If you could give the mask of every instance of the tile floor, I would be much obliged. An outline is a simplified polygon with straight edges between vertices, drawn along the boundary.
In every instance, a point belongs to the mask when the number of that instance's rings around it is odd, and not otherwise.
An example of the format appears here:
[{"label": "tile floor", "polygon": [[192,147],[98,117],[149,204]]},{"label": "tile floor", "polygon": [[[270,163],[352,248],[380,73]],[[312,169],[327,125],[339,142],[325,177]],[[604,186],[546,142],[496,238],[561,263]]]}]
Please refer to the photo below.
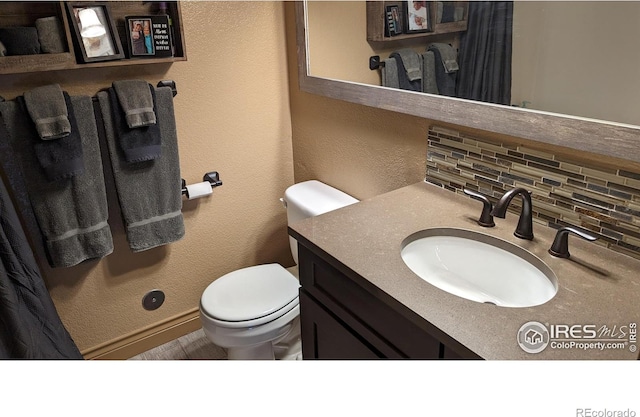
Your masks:
[{"label": "tile floor", "polygon": [[[228,359],[226,350],[214,344],[207,338],[202,329],[196,331],[130,358],[129,360],[224,360]],[[300,336],[299,321],[296,319],[294,323],[294,329],[287,336],[274,346],[274,352],[277,360],[302,360]]]},{"label": "tile floor", "polygon": [[200,359],[213,360],[227,360],[227,354],[225,349],[217,346],[208,340],[202,329],[196,331],[130,358],[130,360],[196,360]]}]

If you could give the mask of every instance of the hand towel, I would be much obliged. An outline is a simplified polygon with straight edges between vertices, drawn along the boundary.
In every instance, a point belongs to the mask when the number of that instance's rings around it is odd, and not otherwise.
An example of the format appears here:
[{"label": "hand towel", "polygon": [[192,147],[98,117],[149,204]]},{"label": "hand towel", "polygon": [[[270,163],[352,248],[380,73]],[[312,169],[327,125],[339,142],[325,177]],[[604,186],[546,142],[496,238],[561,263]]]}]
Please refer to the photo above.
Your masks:
[{"label": "hand towel", "polygon": [[422,54],[423,64],[423,92],[431,94],[439,94],[436,77],[435,60],[435,56],[432,51],[428,51]]},{"label": "hand towel", "polygon": [[398,76],[398,69],[396,61],[394,58],[384,59],[384,65],[381,69],[382,85],[386,87],[399,89],[400,87]]},{"label": "hand towel", "polygon": [[10,56],[15,55],[25,55],[40,54],[40,45],[37,31],[35,27],[7,27],[5,28],[0,28],[0,41],[5,47],[7,51],[6,55]]},{"label": "hand towel", "polygon": [[[402,57],[398,52],[394,52],[390,54],[390,58],[395,59],[397,68],[397,74],[399,82],[399,88],[405,90],[421,92],[422,90],[422,82],[421,78],[413,80],[413,81],[409,79]],[[419,72],[422,72],[421,68]]]},{"label": "hand towel", "polygon": [[27,110],[33,122],[40,137],[44,140],[58,139],[69,135],[71,131],[71,126],[68,117],[68,110],[62,90],[58,84],[53,84],[36,88],[24,93],[24,99]]},{"label": "hand towel", "polygon": [[114,81],[112,85],[125,116],[128,127],[132,129],[156,124],[156,118],[155,109],[150,86],[145,80],[125,80],[123,81]]},{"label": "hand towel", "polygon": [[42,53],[64,53],[66,49],[65,45],[64,30],[60,21],[56,16],[47,17],[36,19],[35,24]]},{"label": "hand towel", "polygon": [[49,263],[53,267],[70,267],[90,259],[101,258],[113,252],[112,236],[107,222],[108,216],[107,203],[99,144],[92,101],[91,97],[79,96],[71,98],[71,103],[77,122],[82,144],[84,164],[88,169],[82,174],[69,179],[51,182],[44,178],[32,142],[39,139],[27,113],[15,100],[0,103],[0,110],[7,129],[12,151],[20,163],[21,172],[32,209],[45,244]]},{"label": "hand towel", "polygon": [[[75,176],[84,172],[84,163],[82,145],[82,140],[75,115],[69,95],[65,91],[63,95],[66,111],[71,129],[71,133],[66,136],[59,139],[51,140],[41,140],[37,135],[33,137],[32,142],[37,160],[44,172],[44,174],[49,181],[55,181]],[[28,107],[26,104],[26,98],[18,97],[17,100],[24,112],[28,112]]]},{"label": "hand towel", "polygon": [[0,57],[6,56],[7,52],[6,48],[2,42],[0,42]]},{"label": "hand towel", "polygon": [[440,60],[444,68],[446,73],[450,73],[455,72],[459,70],[459,66],[457,60],[457,53],[451,45],[443,43],[434,43],[429,46],[428,50],[437,50],[440,55]]},{"label": "hand towel", "polygon": [[441,2],[443,3],[442,8],[440,23],[448,23],[456,21],[455,18],[455,6],[450,2]]},{"label": "hand towel", "polygon": [[422,64],[419,55],[415,51],[411,49],[406,48],[397,51],[397,53],[401,58],[409,81],[414,81],[422,79]]},{"label": "hand towel", "polygon": [[174,116],[173,97],[170,87],[162,87],[155,90],[157,102],[157,121],[161,134],[162,158],[136,163],[128,163],[117,138],[110,94],[105,91],[98,93],[98,97],[107,145],[111,161],[117,194],[129,245],[133,252],[138,252],[181,240],[185,233],[182,212],[181,178],[180,173],[177,134]]},{"label": "hand towel", "polygon": [[440,52],[438,48],[429,47],[429,51],[434,52],[435,62],[435,70],[437,87],[440,95],[455,97],[456,95],[457,71],[447,73],[445,69],[444,65],[441,64],[442,60]]},{"label": "hand towel", "polygon": [[[150,125],[132,129],[128,127],[124,117],[125,115],[122,109],[114,88],[110,88],[108,91],[111,107],[113,113],[112,118],[114,125],[114,133],[123,152],[125,161],[131,163],[153,160],[160,157],[162,150],[161,142],[162,138],[160,129],[157,123]],[[153,87],[147,84],[146,87],[151,92],[153,108],[157,109],[155,94]]]}]

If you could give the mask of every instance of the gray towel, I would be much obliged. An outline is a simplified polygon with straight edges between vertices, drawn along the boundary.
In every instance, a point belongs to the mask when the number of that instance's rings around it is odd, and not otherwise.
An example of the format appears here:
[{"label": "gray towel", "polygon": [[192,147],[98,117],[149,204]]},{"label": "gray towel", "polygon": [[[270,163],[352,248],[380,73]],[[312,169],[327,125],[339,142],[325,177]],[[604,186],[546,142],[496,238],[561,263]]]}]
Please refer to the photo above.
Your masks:
[{"label": "gray towel", "polygon": [[428,49],[431,50],[434,48],[438,50],[442,64],[444,67],[446,73],[450,73],[455,72],[459,70],[459,66],[457,60],[457,54],[455,50],[451,45],[443,43],[434,43],[430,45]]},{"label": "gray towel", "polygon": [[435,60],[435,54],[431,51],[427,51],[422,55],[423,63],[423,92],[431,94],[439,94],[436,77]]},{"label": "gray towel", "polygon": [[[84,163],[81,138],[70,97],[66,92],[63,92],[65,102],[71,128],[71,133],[63,138],[52,140],[42,140],[37,134],[33,134],[32,145],[34,148],[36,157],[45,175],[49,181],[56,181],[62,179],[69,178],[81,174],[84,170]],[[20,96],[16,98],[23,112],[27,113],[24,97]]]},{"label": "gray towel", "polygon": [[149,84],[143,80],[124,80],[122,81],[114,81],[112,84],[122,109],[124,112],[127,124],[130,129],[142,127],[156,124],[156,115],[154,111],[153,101],[150,90]]},{"label": "gray towel", "polygon": [[60,21],[56,16],[42,18],[36,19],[35,24],[37,31],[42,53],[64,53],[66,48],[65,47],[64,30]]},{"label": "gray towel", "polygon": [[[134,128],[132,129],[128,127],[125,119],[125,114],[120,104],[114,88],[108,88],[108,92],[110,99],[114,129],[114,134],[118,140],[118,144],[124,153],[124,157],[127,162],[133,163],[151,160],[159,158],[162,153],[161,142],[162,140],[159,126],[156,124]],[[156,108],[156,98],[153,88],[150,84],[145,88],[151,92],[152,100]]]},{"label": "gray towel", "polygon": [[[390,58],[395,59],[397,68],[397,75],[399,82],[399,88],[405,90],[420,92],[422,92],[422,69],[423,68],[419,67],[420,77],[414,79],[413,81],[409,79],[408,73],[404,65],[403,57],[397,52],[390,53]],[[405,56],[409,55],[409,53],[405,51]],[[416,52],[411,51],[417,56],[418,56]],[[414,65],[413,63],[409,65]]]},{"label": "gray towel", "polygon": [[6,48],[2,42],[0,42],[0,57],[6,56],[7,52]]},{"label": "gray towel", "polygon": [[40,54],[40,45],[37,31],[35,27],[6,27],[4,28],[0,28],[0,41],[5,47],[7,51],[6,54],[7,56]]},{"label": "gray towel", "polygon": [[69,267],[90,259],[101,258],[113,252],[112,234],[107,223],[108,215],[107,203],[99,144],[92,101],[90,97],[80,96],[71,98],[82,142],[84,162],[87,168],[84,173],[65,180],[50,182],[44,177],[31,144],[36,134],[32,127],[28,116],[14,100],[0,103],[0,110],[8,131],[13,152],[19,160],[25,185],[33,211],[45,243],[49,262],[52,267]]},{"label": "gray towel", "polygon": [[457,71],[449,72],[446,71],[444,65],[441,64],[442,60],[440,50],[436,47],[430,46],[429,51],[433,52],[435,59],[435,67],[437,87],[440,95],[454,97],[456,96]]},{"label": "gray towel", "polygon": [[71,131],[71,125],[68,116],[67,108],[62,90],[58,84],[53,84],[36,88],[24,93],[24,98],[26,107],[31,118],[41,139],[46,140],[58,139],[69,135]]},{"label": "gray towel", "polygon": [[399,89],[400,88],[398,76],[398,69],[397,64],[395,59],[391,58],[391,59],[384,59],[384,65],[381,69],[382,83],[383,86],[393,88]]},{"label": "gray towel", "polygon": [[130,248],[135,253],[173,242],[181,239],[185,233],[182,212],[181,181],[176,127],[174,118],[173,97],[170,87],[162,87],[155,90],[157,103],[157,120],[162,136],[162,157],[154,160],[135,163],[127,163],[114,131],[110,101],[108,92],[99,92],[98,96],[115,182],[119,202]]},{"label": "gray towel", "polygon": [[411,49],[406,48],[397,51],[396,53],[400,56],[406,72],[408,80],[412,82],[422,79],[422,65],[420,57],[415,51]]}]

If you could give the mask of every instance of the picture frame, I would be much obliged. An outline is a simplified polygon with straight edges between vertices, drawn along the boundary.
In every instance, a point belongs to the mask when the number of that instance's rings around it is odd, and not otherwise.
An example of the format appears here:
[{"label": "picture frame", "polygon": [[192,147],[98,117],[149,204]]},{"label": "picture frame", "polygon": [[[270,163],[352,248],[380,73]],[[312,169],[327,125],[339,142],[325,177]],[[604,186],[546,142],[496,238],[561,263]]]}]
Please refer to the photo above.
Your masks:
[{"label": "picture frame", "polygon": [[391,37],[399,35],[403,33],[404,29],[403,8],[401,3],[397,3],[399,4],[386,5],[385,10],[385,37]]},{"label": "picture frame", "polygon": [[146,16],[125,16],[125,24],[127,48],[127,54],[128,58],[153,58],[172,57],[173,55],[170,24],[169,17],[165,15],[150,15]]},{"label": "picture frame", "polygon": [[88,63],[123,59],[125,55],[122,46],[108,3],[104,2],[67,2],[66,5],[72,31],[72,36],[78,61],[82,63]]},{"label": "picture frame", "polygon": [[431,2],[427,1],[421,1],[409,0],[404,2],[404,11],[405,25],[404,27],[407,34],[428,32],[432,32]]}]

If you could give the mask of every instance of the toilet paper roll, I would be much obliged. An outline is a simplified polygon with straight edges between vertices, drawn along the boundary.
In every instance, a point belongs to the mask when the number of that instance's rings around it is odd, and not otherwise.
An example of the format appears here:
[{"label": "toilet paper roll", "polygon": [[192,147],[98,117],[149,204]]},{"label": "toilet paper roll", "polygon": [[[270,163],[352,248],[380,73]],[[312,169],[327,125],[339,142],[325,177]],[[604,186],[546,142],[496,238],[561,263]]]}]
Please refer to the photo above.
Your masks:
[{"label": "toilet paper roll", "polygon": [[211,185],[208,181],[204,181],[206,182],[197,183],[186,186],[187,192],[187,196],[188,200],[196,199],[208,195],[212,194],[212,189]]}]

